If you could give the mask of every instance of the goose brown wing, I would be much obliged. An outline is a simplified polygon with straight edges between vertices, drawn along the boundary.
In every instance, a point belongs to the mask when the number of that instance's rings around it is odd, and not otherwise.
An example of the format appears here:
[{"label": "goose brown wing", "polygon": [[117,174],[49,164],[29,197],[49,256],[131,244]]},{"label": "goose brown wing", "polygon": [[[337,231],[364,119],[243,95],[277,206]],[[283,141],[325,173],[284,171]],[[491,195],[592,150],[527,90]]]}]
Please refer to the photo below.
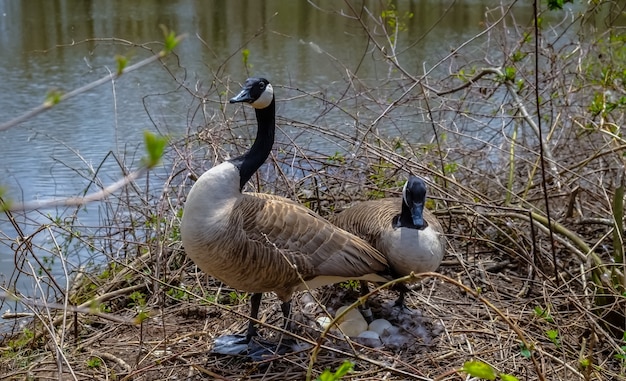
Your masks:
[{"label": "goose brown wing", "polygon": [[244,194],[236,210],[240,212],[246,237],[258,247],[259,243],[265,247],[264,254],[274,256],[283,255],[295,266],[305,280],[321,275],[345,277],[347,279],[374,273],[384,272],[388,267],[387,261],[382,254],[361,239],[333,225],[308,209],[293,202],[271,198],[267,199]]},{"label": "goose brown wing", "polygon": [[244,195],[247,195],[266,200],[275,200],[282,201],[295,204],[297,205],[298,203],[290,199],[285,197],[267,193],[245,192]]},{"label": "goose brown wing", "polygon": [[330,217],[328,221],[341,228],[347,230],[373,244],[376,248],[383,233],[392,229],[392,221],[395,216],[400,214],[402,200],[397,198],[382,199],[360,202]]}]

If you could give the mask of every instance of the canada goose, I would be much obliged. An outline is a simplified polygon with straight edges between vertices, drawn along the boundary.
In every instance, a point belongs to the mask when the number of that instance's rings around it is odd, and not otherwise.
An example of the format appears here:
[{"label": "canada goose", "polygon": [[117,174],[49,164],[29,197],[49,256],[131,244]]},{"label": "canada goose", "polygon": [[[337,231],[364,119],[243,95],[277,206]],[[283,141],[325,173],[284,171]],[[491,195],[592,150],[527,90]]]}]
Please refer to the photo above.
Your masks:
[{"label": "canada goose", "polygon": [[[445,239],[442,226],[434,215],[424,207],[426,198],[426,184],[421,178],[411,175],[403,187],[402,198],[387,198],[360,202],[328,218],[332,223],[364,239],[381,252],[387,259],[395,276],[406,276],[412,272],[417,273],[432,271],[436,270],[443,259],[445,248]],[[403,306],[406,288],[402,287],[396,305]],[[368,293],[367,282],[361,280],[362,294]]]},{"label": "canada goose", "polygon": [[[282,303],[281,307],[286,323],[290,312],[290,301],[294,292],[351,279],[383,282],[389,279],[387,262],[383,255],[363,240],[335,226],[303,206],[279,197],[265,197],[242,192],[244,185],[264,162],[272,149],[275,130],[275,100],[272,86],[265,78],[249,78],[238,95],[230,99],[230,103],[245,102],[254,106],[258,127],[256,138],[251,148],[243,155],[215,166],[202,174],[188,194],[181,224],[182,243],[187,254],[201,270],[236,289],[251,292],[251,317],[256,320],[263,292],[275,292]],[[252,319],[246,335],[238,344],[247,343],[257,333]]]}]

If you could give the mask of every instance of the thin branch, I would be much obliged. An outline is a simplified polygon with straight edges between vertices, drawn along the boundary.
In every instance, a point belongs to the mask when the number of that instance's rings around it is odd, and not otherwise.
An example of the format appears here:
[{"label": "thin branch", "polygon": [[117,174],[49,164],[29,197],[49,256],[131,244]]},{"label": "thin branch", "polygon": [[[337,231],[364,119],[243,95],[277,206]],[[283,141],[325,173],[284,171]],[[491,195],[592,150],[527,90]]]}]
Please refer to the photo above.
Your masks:
[{"label": "thin branch", "polygon": [[169,53],[164,50],[124,69],[108,75],[88,84],[64,94],[59,97],[55,102],[47,101],[19,116],[0,125],[0,131],[3,131],[13,127],[40,114],[61,102],[69,99],[93,89],[101,85],[115,80],[125,74],[139,69],[153,62],[163,58]]},{"label": "thin branch", "polygon": [[[546,162],[545,158],[547,158],[551,164],[551,168],[557,187],[561,188],[557,170],[551,152],[543,142],[541,126],[541,113],[539,89],[539,40],[540,36],[539,29],[539,17],[538,13],[539,4],[537,0],[534,0],[533,9],[535,40],[535,56],[534,54],[535,62],[534,78],[535,82],[534,91],[536,105],[537,121],[536,131],[540,144],[540,151],[539,158],[541,169],[542,182],[541,185],[543,193],[547,219],[547,226],[551,227],[551,218],[550,207],[545,168]],[[553,231],[549,228],[549,233],[556,285],[560,286],[560,279],[558,275],[558,271],[556,255],[556,248]],[[524,108],[520,108],[526,119],[530,119],[526,116],[527,112]],[[516,102],[520,103],[522,101],[516,98]]]},{"label": "thin branch", "polygon": [[[146,286],[144,285],[135,285],[133,286],[116,290],[112,292],[104,294],[78,306],[74,306],[69,304],[54,303],[17,296],[5,291],[0,291],[0,299],[15,300],[22,304],[32,308],[39,307],[43,307],[60,311],[64,311],[64,315],[69,312],[74,313],[78,313],[95,316],[117,323],[132,325],[136,324],[135,320],[119,316],[109,313],[100,312],[97,308],[90,307],[119,295],[124,295]],[[32,317],[34,313],[15,313],[7,312],[0,316],[5,319],[15,318]],[[54,320],[54,325],[60,324],[64,319],[61,317]]]},{"label": "thin branch", "polygon": [[98,191],[82,197],[77,197],[59,198],[46,200],[25,202],[26,203],[13,203],[0,200],[0,210],[7,211],[23,211],[64,206],[81,206],[91,202],[104,199],[116,191],[131,183],[144,174],[149,169],[146,165],[125,176],[121,179],[105,188]]}]

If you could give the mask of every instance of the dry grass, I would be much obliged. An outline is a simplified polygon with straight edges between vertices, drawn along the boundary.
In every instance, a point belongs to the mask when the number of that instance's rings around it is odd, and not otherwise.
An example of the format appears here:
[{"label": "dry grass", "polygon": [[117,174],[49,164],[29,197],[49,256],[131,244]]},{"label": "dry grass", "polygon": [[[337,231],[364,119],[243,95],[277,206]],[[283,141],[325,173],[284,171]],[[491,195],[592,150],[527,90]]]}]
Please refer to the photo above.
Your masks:
[{"label": "dry grass", "polygon": [[[584,304],[588,298],[580,293],[574,279],[556,289],[548,283],[520,274],[525,267],[495,255],[465,256],[458,253],[453,242],[452,250],[440,272],[450,277],[428,276],[420,282],[420,286],[408,296],[407,305],[422,311],[427,326],[439,325],[444,329],[433,341],[397,351],[362,347],[357,343],[346,344],[344,339],[328,338],[322,341],[322,348],[314,365],[315,373],[327,368],[335,369],[347,358],[356,364],[350,379],[368,380],[437,379],[459,379],[455,372],[469,359],[481,359],[500,371],[516,375],[519,379],[537,379],[539,374],[549,380],[594,379],[618,379],[624,370],[613,357],[615,344]],[[170,270],[168,282],[158,282],[157,292],[150,291],[157,278],[145,275],[145,270],[154,269],[155,261],[149,258],[142,266],[124,267],[126,285],[140,285],[139,291],[146,296],[145,310],[151,315],[140,324],[135,324],[138,310],[131,306],[130,292],[116,295],[103,302],[115,317],[129,320],[123,323],[83,314],[68,313],[67,328],[56,327],[55,334],[66,333],[63,365],[59,367],[57,353],[41,323],[34,325],[35,339],[17,350],[11,358],[3,355],[2,370],[7,379],[48,379],[67,378],[156,380],[163,379],[262,379],[267,380],[304,379],[310,360],[310,349],[262,362],[252,362],[243,358],[210,354],[212,340],[225,332],[240,333],[246,329],[247,304],[230,298],[230,290],[197,272],[176,247],[170,254],[185,263],[177,270]],[[281,325],[279,305],[274,298],[265,298],[260,317],[268,327]],[[338,302],[345,290],[330,287],[317,293],[328,306]],[[532,347],[536,364],[521,355],[519,332]],[[297,329],[301,339],[314,344],[320,331]],[[578,362],[590,357],[598,367],[586,377]],[[176,300],[168,291],[183,288],[197,291],[203,295],[188,293]],[[534,310],[538,306],[549,308],[553,323],[538,316]],[[559,347],[549,340],[544,333],[549,329],[558,329]],[[394,296],[383,292],[373,297],[373,302],[389,300]],[[481,290],[479,299],[455,283],[465,284],[471,290]],[[275,340],[277,335],[267,328],[262,330],[263,335]],[[100,359],[98,368],[88,368],[93,359]],[[296,296],[295,312],[304,308]],[[307,321],[307,317],[297,312],[296,321]],[[59,376],[59,368],[68,373]]]}]

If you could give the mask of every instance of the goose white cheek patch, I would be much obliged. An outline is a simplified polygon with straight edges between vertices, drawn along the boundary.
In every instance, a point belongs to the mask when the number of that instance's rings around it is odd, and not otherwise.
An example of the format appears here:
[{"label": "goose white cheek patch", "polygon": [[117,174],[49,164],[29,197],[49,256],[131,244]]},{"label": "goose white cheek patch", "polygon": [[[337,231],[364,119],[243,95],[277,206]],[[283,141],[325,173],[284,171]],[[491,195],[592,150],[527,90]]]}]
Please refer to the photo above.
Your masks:
[{"label": "goose white cheek patch", "polygon": [[271,103],[273,99],[273,88],[271,84],[268,84],[264,91],[260,96],[258,99],[251,103],[252,106],[257,109],[262,109],[268,107]]}]

